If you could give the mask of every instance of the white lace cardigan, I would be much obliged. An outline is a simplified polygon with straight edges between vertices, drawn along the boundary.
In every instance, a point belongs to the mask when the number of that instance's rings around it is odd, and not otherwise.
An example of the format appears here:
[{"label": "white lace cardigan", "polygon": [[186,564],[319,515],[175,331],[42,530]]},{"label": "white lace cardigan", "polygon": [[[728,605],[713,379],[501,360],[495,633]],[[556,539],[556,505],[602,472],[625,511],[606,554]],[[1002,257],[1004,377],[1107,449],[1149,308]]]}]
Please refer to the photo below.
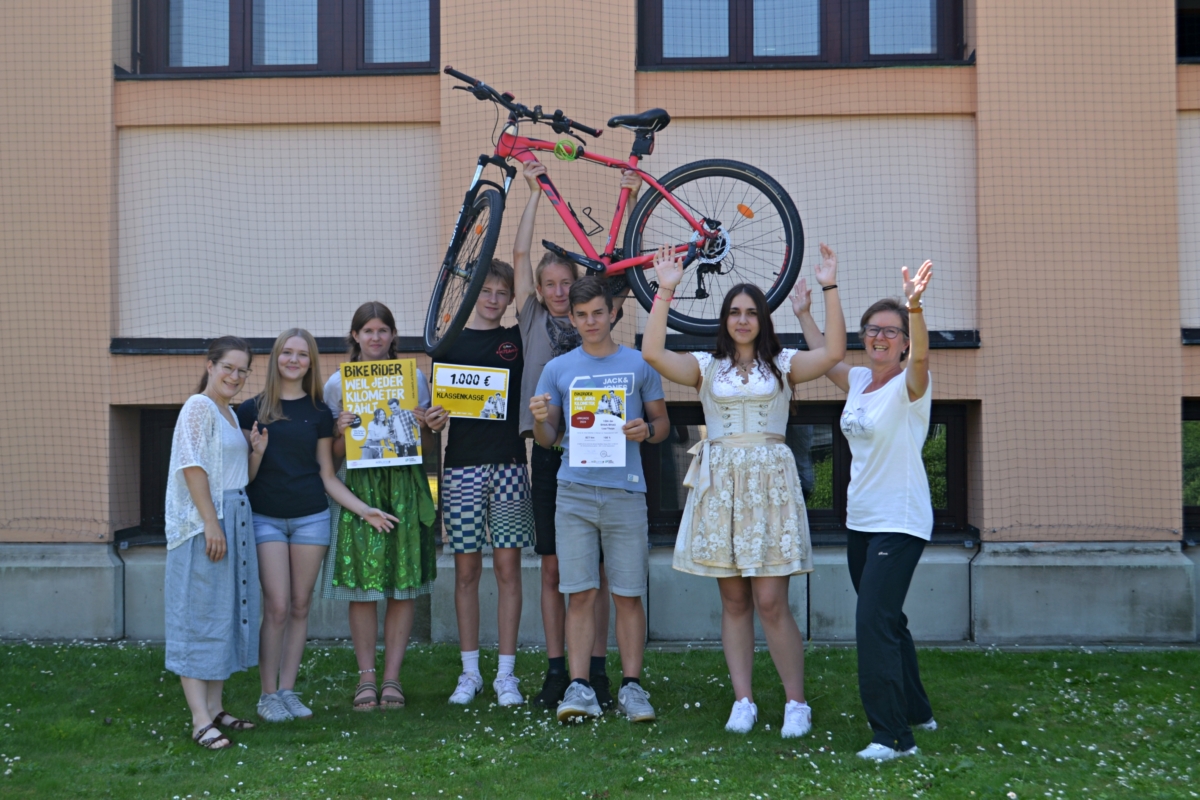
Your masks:
[{"label": "white lace cardigan", "polygon": [[176,548],[204,530],[204,521],[192,499],[182,471],[188,467],[200,467],[207,473],[211,498],[219,519],[223,518],[223,493],[222,484],[223,466],[221,425],[220,413],[214,402],[201,393],[190,397],[182,408],[174,429],[165,503],[165,529],[168,550]]}]

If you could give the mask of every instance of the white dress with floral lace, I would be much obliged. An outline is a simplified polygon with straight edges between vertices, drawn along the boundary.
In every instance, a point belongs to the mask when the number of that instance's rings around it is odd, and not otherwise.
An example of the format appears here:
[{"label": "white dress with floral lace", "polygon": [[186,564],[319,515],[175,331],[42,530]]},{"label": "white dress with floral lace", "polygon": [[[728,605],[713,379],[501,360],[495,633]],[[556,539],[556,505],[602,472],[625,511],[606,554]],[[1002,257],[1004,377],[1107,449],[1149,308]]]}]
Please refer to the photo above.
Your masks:
[{"label": "white dress with floral lace", "polygon": [[717,362],[710,353],[694,352],[703,376],[699,394],[705,415],[708,441],[694,448],[696,461],[689,473],[689,493],[676,544],[673,567],[683,572],[712,577],[756,577],[793,575],[812,571],[811,546],[801,484],[792,450],[784,443],[791,395],[785,379],[795,350],[785,349],[775,360],[785,380],[783,387],[766,365],[757,364],[745,380],[726,358]]}]

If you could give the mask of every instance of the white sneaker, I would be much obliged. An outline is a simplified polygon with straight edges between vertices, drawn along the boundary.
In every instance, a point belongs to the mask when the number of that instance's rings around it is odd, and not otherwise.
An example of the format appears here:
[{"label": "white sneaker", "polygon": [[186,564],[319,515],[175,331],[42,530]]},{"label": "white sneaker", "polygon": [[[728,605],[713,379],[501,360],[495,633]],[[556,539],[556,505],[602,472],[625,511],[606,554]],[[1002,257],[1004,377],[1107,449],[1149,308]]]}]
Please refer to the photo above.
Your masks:
[{"label": "white sneaker", "polygon": [[284,704],[278,693],[261,695],[257,705],[257,715],[266,722],[281,722],[293,720],[293,715]]},{"label": "white sneaker", "polygon": [[638,683],[630,683],[621,687],[618,694],[618,701],[617,705],[618,711],[626,716],[630,722],[652,722],[656,720],[656,714],[649,700],[649,693]]},{"label": "white sneaker", "polygon": [[784,721],[781,732],[782,738],[792,738],[804,736],[812,729],[812,714],[811,707],[805,702],[789,701],[785,707],[784,714]]},{"label": "white sneaker", "polygon": [[308,719],[313,716],[313,712],[309,707],[305,706],[298,696],[291,690],[279,689],[277,695],[287,711],[296,719]]},{"label": "white sneaker", "polygon": [[858,757],[868,760],[872,760],[880,762],[893,760],[893,759],[905,756],[914,755],[918,754],[918,748],[915,746],[907,750],[898,750],[876,743],[871,743],[868,747],[857,753]]},{"label": "white sneaker", "polygon": [[517,706],[525,703],[525,699],[518,689],[519,679],[511,674],[498,676],[493,683],[493,687],[497,695],[498,704],[502,707]]},{"label": "white sneaker", "polygon": [[459,676],[457,687],[448,700],[452,704],[468,704],[483,690],[483,684],[482,677],[477,673],[464,673]]},{"label": "white sneaker", "polygon": [[573,681],[566,688],[563,700],[557,706],[557,717],[560,722],[568,722],[576,719],[601,717],[602,711],[593,689]]},{"label": "white sneaker", "polygon": [[913,725],[913,729],[931,732],[938,730],[938,725],[935,719],[932,716],[928,721]]},{"label": "white sneaker", "polygon": [[757,706],[747,698],[736,701],[733,705],[725,730],[732,733],[745,734],[751,731],[757,719]]}]

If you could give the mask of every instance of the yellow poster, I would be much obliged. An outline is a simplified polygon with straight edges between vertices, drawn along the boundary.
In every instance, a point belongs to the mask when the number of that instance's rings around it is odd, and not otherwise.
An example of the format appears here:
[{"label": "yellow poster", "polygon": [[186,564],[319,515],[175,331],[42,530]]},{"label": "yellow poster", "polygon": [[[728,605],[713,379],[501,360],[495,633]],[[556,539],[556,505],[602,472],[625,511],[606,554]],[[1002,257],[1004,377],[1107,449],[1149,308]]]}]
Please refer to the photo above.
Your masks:
[{"label": "yellow poster", "polygon": [[433,389],[433,405],[440,405],[452,417],[495,420],[505,420],[508,406],[509,370],[505,369],[478,367],[439,363],[434,366]]},{"label": "yellow poster", "polygon": [[395,360],[366,362],[348,362],[341,365],[343,409],[357,415],[354,424],[346,430],[346,468],[386,467],[422,463],[420,428],[413,410],[418,406],[418,391],[416,379],[416,363],[414,359]]},{"label": "yellow poster", "polygon": [[570,407],[568,449],[569,465],[573,467],[624,467],[626,463],[626,439],[623,429],[625,422],[625,390],[621,388],[598,389],[590,388],[571,388],[570,393]]}]

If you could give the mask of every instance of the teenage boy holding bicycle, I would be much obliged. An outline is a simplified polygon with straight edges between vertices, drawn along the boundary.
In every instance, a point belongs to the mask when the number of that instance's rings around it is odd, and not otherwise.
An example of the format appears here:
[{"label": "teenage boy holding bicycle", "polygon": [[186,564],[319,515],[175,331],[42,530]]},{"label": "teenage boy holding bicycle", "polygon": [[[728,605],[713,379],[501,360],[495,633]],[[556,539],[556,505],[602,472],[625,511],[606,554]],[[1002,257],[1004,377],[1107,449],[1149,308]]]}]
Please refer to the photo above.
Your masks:
[{"label": "teenage boy holding bicycle", "polygon": [[[511,266],[493,258],[474,310],[473,318],[442,359],[442,363],[508,370],[508,398],[503,419],[458,418],[451,424],[445,453],[441,496],[445,528],[455,560],[455,605],[463,670],[449,703],[468,704],[484,689],[479,666],[479,583],[483,567],[482,546],[490,542],[498,594],[499,668],[493,685],[500,707],[524,704],[514,672],[521,604],[521,548],[533,545],[533,511],[525,443],[519,432],[519,393],[524,363],[524,351],[518,327],[502,327],[500,323],[514,296],[514,274]],[[440,405],[426,411],[426,423],[435,431],[443,429],[450,417]]]},{"label": "teenage boy holding bicycle", "polygon": [[617,637],[624,677],[618,695],[618,709],[634,722],[655,720],[655,713],[640,682],[647,619],[641,599],[647,588],[648,553],[645,484],[640,455],[640,442],[662,442],[669,435],[669,422],[660,378],[638,352],[617,344],[610,335],[617,314],[605,281],[587,276],[569,287],[570,321],[582,338],[581,346],[548,362],[530,402],[535,440],[545,448],[557,443],[564,407],[570,407],[572,390],[620,390],[625,397],[624,466],[571,466],[571,426],[561,442],[566,453],[559,471],[555,522],[560,592],[570,596],[565,629],[571,681],[556,712],[560,721],[601,715],[601,708],[589,681],[590,653],[596,637],[594,607],[600,585],[600,552],[603,547],[606,571],[616,612]]}]

